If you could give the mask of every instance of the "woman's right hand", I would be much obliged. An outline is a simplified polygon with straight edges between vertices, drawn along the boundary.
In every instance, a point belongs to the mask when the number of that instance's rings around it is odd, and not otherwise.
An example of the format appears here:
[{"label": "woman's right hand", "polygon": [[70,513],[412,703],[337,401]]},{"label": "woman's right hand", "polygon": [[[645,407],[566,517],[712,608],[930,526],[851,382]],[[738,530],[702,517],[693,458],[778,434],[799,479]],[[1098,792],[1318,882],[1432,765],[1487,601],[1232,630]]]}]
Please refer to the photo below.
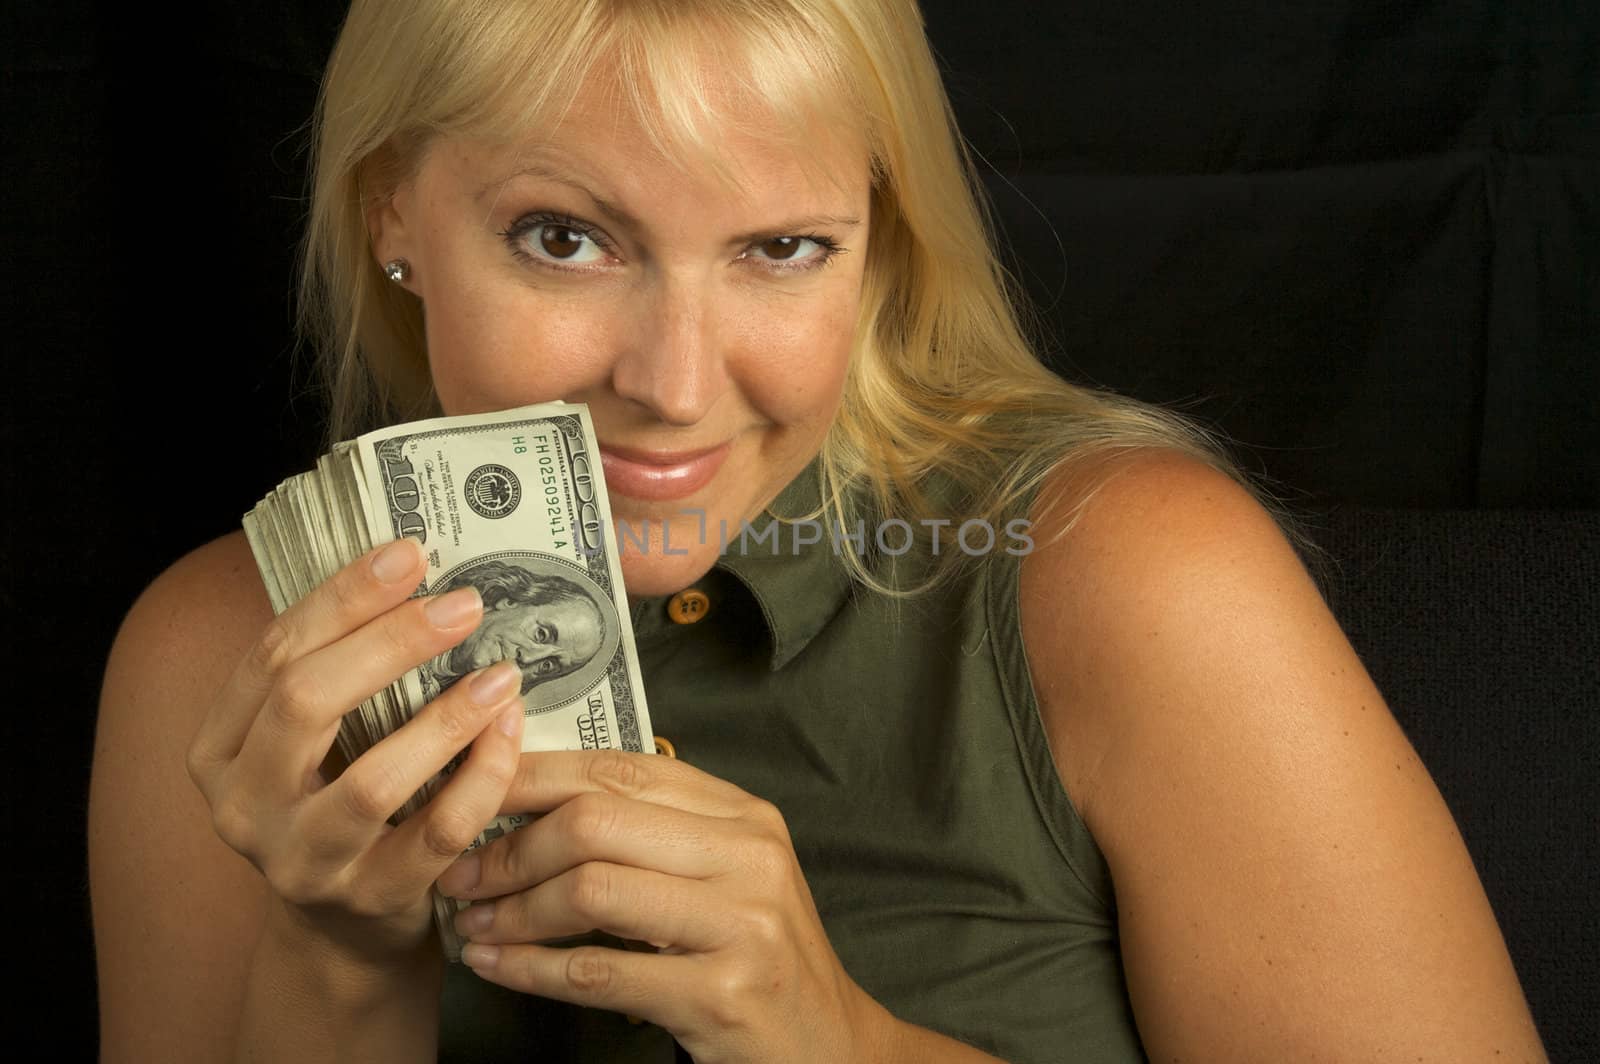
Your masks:
[{"label": "woman's right hand", "polygon": [[[516,663],[502,662],[462,678],[408,722],[361,755],[330,783],[320,773],[344,714],[411,668],[460,643],[480,622],[483,607],[475,589],[465,588],[429,599],[408,599],[424,574],[424,554],[416,541],[404,538],[357,559],[272,621],[216,697],[188,751],[188,772],[206,798],[220,839],[254,863],[295,921],[356,964],[384,967],[414,956],[430,934],[432,883],[494,818],[518,767],[523,716]],[[471,754],[427,804],[396,827],[386,819],[470,742]]]}]

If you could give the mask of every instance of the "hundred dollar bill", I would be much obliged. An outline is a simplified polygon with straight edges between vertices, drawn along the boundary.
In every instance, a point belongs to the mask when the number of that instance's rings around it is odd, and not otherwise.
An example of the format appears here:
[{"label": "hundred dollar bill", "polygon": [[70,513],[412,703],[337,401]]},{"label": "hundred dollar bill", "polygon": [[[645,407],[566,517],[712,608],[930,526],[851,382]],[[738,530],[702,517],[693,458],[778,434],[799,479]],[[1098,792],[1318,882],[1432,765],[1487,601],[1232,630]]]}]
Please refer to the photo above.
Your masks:
[{"label": "hundred dollar bill", "polygon": [[[522,670],[523,750],[610,748],[653,752],[654,746],[594,431],[585,405],[551,403],[486,414],[439,418],[390,427],[336,445],[315,470],[286,481],[244,517],[244,527],[275,611],[281,611],[372,546],[410,535],[424,547],[428,569],[414,596],[433,595],[472,585],[484,599],[483,621],[462,643],[410,671],[345,717],[339,736],[341,752],[352,760],[470,672],[501,660],[515,660]],[[447,956],[458,960],[461,943],[451,924],[460,904],[436,895],[435,918]],[[526,817],[498,817],[474,843],[472,848],[522,825]],[[429,800],[460,759],[397,813],[400,820]]]}]

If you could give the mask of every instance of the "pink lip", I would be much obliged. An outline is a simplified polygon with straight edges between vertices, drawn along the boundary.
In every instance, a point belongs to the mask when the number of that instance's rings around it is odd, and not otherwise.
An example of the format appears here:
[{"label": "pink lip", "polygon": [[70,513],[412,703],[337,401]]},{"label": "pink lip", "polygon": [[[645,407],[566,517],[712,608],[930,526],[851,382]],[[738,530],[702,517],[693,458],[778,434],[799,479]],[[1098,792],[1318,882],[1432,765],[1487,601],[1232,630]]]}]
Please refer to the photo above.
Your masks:
[{"label": "pink lip", "polygon": [[726,442],[715,447],[698,451],[674,452],[658,452],[617,448],[604,444],[600,448],[607,489],[611,493],[649,501],[663,501],[679,499],[690,495],[706,485],[716,473],[729,452],[730,444]]}]

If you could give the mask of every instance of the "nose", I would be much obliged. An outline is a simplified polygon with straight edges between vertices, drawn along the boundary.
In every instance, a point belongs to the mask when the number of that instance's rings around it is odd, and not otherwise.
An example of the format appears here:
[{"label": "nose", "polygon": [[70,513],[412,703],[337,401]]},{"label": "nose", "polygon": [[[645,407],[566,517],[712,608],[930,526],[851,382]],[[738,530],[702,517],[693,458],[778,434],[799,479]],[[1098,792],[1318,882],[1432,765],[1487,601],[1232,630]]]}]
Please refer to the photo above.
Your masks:
[{"label": "nose", "polygon": [[629,341],[612,369],[612,385],[617,395],[645,406],[661,421],[676,426],[691,426],[701,421],[727,386],[726,367],[711,308],[714,298],[700,286],[674,278],[655,286],[647,309],[641,314],[638,335]]}]

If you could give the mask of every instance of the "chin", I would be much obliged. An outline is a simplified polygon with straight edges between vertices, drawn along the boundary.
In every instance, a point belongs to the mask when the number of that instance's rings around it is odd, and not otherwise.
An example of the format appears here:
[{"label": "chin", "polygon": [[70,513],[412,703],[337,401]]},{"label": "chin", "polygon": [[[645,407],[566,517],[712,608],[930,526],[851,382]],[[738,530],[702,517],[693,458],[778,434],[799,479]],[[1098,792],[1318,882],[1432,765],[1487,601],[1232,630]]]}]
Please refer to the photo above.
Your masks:
[{"label": "chin", "polygon": [[630,598],[647,598],[673,594],[698,580],[713,567],[718,557],[714,542],[708,549],[700,548],[690,550],[686,555],[639,554],[630,550],[622,554],[621,563],[625,588]]}]

